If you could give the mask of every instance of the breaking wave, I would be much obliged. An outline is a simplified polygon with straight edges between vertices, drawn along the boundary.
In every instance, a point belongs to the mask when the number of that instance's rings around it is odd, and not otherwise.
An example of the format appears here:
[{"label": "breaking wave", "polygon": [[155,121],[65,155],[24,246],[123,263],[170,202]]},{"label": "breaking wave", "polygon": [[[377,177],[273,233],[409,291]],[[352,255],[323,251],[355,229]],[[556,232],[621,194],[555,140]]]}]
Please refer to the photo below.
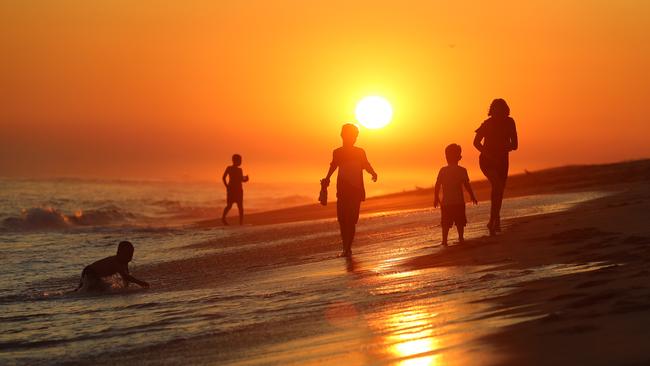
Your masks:
[{"label": "breaking wave", "polygon": [[2,222],[4,229],[8,230],[27,231],[52,230],[59,230],[77,227],[92,226],[107,226],[127,223],[136,219],[136,215],[114,206],[110,206],[97,209],[81,210],[77,211],[73,214],[67,214],[55,208],[49,207],[34,207],[22,210],[20,216],[5,218]]}]

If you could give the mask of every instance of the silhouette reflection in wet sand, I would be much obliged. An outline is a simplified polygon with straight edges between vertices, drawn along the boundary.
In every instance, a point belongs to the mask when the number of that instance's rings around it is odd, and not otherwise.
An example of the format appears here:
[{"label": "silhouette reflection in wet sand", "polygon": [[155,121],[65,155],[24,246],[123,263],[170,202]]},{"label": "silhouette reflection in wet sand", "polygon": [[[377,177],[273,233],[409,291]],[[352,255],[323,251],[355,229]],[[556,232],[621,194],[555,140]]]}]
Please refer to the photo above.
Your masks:
[{"label": "silhouette reflection in wet sand", "polygon": [[222,176],[222,180],[227,190],[227,204],[223,211],[222,222],[224,225],[228,225],[226,218],[229,211],[232,207],[233,203],[237,205],[239,213],[239,222],[241,226],[243,223],[244,210],[243,203],[243,187],[241,183],[248,182],[249,178],[248,175],[243,175],[243,171],[240,167],[242,163],[242,157],[238,154],[234,154],[232,158],[233,165],[227,167]]},{"label": "silhouette reflection in wet sand", "polygon": [[337,186],[337,219],[339,223],[343,249],[341,255],[346,257],[351,256],[351,246],[354,239],[356,225],[358,221],[361,202],[365,200],[365,191],[363,179],[363,169],[370,173],[373,181],[377,182],[377,174],[371,166],[363,149],[355,146],[359,131],[357,126],[348,123],[342,126],[341,135],[343,146],[334,150],[329,170],[321,182],[325,186],[329,185],[331,176],[338,167]]},{"label": "silhouette reflection in wet sand", "polygon": [[515,122],[510,116],[510,109],[504,99],[494,99],[490,106],[488,114],[489,118],[483,122],[475,132],[474,145],[480,152],[479,162],[481,170],[491,184],[491,204],[490,217],[487,226],[491,236],[500,231],[500,213],[509,167],[509,152],[518,149],[518,140]]}]

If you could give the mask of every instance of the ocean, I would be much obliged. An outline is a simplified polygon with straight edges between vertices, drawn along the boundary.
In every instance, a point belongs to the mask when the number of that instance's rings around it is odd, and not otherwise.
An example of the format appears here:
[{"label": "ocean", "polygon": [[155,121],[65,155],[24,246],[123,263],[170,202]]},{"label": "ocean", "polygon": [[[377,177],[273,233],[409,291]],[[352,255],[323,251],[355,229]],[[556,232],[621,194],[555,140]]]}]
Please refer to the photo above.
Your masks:
[{"label": "ocean", "polygon": [[[315,356],[305,350],[334,350],[342,340],[318,337],[301,347],[289,347],[290,342],[320,333],[357,337],[348,325],[340,325],[337,319],[363,313],[366,327],[376,325],[380,334],[395,341],[380,352],[394,352],[395,360],[411,357],[422,350],[399,346],[406,323],[390,324],[398,308],[415,324],[432,313],[416,310],[425,305],[427,297],[439,302],[442,295],[454,297],[469,291],[488,291],[473,270],[452,269],[453,277],[441,277],[439,270],[404,274],[395,269],[399,261],[423,253],[439,251],[439,211],[431,209],[386,212],[362,215],[355,244],[355,259],[347,262],[338,257],[338,228],[334,219],[276,225],[197,229],[190,224],[220,215],[224,197],[215,185],[203,184],[61,180],[52,181],[0,180],[0,257],[4,266],[0,274],[0,364],[28,364],[91,363],[98,357],[211,338],[220,339],[210,357],[192,360],[195,364],[235,363],[262,364],[308,363]],[[135,284],[125,289],[115,277],[109,294],[74,293],[83,266],[115,253],[118,241],[129,240],[135,245],[135,254],[129,268],[132,274],[151,283],[151,289],[141,289]],[[533,196],[505,200],[503,220],[564,210],[603,194],[594,192]],[[262,195],[247,198],[260,210],[310,202],[311,196],[282,196],[269,189]],[[477,207],[468,207],[467,239],[485,235],[484,219],[489,206],[483,202]],[[420,344],[426,356],[432,346],[430,337],[419,336]],[[229,337],[242,332],[249,335],[234,347]],[[407,308],[384,305],[414,299]],[[548,275],[568,269],[554,268],[535,275]],[[274,326],[279,324],[299,324],[298,329]]]}]

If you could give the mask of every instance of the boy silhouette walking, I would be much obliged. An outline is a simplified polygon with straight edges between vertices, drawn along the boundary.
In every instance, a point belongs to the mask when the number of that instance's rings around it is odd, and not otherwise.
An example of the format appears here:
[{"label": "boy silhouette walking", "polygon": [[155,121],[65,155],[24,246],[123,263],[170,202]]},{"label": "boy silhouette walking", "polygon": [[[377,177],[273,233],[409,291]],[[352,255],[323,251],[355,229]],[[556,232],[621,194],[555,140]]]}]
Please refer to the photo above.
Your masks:
[{"label": "boy silhouette walking", "polygon": [[339,223],[343,249],[341,256],[351,257],[351,246],[354,238],[356,226],[359,217],[360,203],[365,200],[365,191],[363,177],[363,169],[371,174],[373,182],[377,182],[377,174],[371,166],[363,149],[355,146],[359,131],[356,125],[348,123],[343,125],[341,130],[342,146],[334,150],[332,160],[326,176],[321,182],[325,187],[329,185],[331,176],[338,167],[337,186],[337,219]]},{"label": "boy silhouette walking", "polygon": [[[461,147],[456,144],[451,144],[446,147],[445,154],[448,165],[440,169],[434,189],[434,207],[441,206],[442,245],[447,246],[448,233],[451,227],[455,224],[458,231],[459,243],[464,243],[464,228],[467,222],[465,210],[465,201],[463,193],[463,186],[467,190],[473,203],[478,204],[471,186],[468,175],[467,170],[458,164],[461,159]],[[439,194],[441,187],[443,192],[442,205],[439,198]]]}]

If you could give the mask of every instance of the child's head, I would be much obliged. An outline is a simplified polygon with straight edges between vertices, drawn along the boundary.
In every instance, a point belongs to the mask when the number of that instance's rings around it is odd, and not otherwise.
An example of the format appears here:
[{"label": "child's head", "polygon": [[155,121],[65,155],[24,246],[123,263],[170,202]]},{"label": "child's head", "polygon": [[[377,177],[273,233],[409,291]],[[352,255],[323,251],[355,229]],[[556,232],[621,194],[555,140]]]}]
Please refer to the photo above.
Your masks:
[{"label": "child's head", "polygon": [[128,241],[121,241],[118,246],[117,255],[118,258],[122,261],[127,263],[131,261],[133,256],[134,250],[134,248],[132,244]]},{"label": "child's head", "polygon": [[232,161],[234,166],[240,166],[242,162],[242,158],[241,155],[237,154],[234,154],[232,157]]},{"label": "child's head", "polygon": [[359,130],[357,126],[353,124],[349,123],[347,123],[342,126],[341,133],[341,137],[343,141],[343,145],[348,146],[354,145],[356,141],[359,134]]},{"label": "child's head", "polygon": [[449,144],[445,149],[445,155],[447,162],[449,165],[458,164],[462,157],[461,154],[462,150],[460,145],[456,144]]},{"label": "child's head", "polygon": [[489,109],[488,116],[495,117],[507,117],[510,115],[510,111],[509,107],[504,99],[498,98],[499,99],[494,99],[491,104]]}]

